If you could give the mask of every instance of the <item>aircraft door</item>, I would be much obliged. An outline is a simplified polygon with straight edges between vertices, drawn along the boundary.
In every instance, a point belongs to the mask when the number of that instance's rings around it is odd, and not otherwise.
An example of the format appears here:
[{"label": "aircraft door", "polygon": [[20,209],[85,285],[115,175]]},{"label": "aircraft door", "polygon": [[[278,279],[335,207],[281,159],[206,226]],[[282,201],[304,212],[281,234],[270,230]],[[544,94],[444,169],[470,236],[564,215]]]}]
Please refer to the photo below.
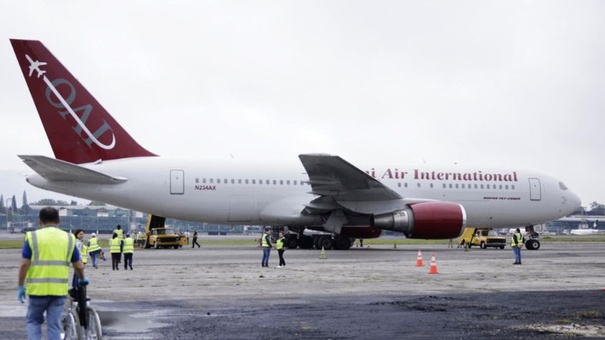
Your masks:
[{"label": "aircraft door", "polygon": [[530,200],[535,201],[540,201],[541,199],[541,187],[540,180],[537,178],[529,178],[530,192]]},{"label": "aircraft door", "polygon": [[184,194],[184,171],[182,170],[170,170],[170,194],[175,195],[180,195]]}]

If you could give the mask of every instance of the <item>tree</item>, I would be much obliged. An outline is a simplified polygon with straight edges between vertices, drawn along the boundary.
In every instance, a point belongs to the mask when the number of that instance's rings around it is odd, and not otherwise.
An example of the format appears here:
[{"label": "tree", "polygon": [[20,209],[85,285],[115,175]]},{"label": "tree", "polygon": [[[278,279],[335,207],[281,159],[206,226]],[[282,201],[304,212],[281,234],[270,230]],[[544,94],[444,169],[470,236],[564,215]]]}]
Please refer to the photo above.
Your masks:
[{"label": "tree", "polygon": [[595,202],[590,203],[590,210],[586,213],[589,215],[605,215],[605,205],[599,203],[595,201]]},{"label": "tree", "polygon": [[29,206],[27,198],[26,191],[23,192],[22,206],[20,212],[22,214],[29,214],[29,213],[31,210]]},{"label": "tree", "polygon": [[48,198],[47,199],[43,199],[37,202],[36,205],[41,206],[66,206],[69,204],[65,201],[61,200],[56,200]]},{"label": "tree", "polygon": [[87,205],[90,206],[106,206],[107,204],[103,202],[97,201],[92,201]]},{"label": "tree", "polygon": [[16,212],[17,212],[18,207],[17,209],[16,197],[14,194],[12,197],[12,203],[10,208],[13,213]]}]

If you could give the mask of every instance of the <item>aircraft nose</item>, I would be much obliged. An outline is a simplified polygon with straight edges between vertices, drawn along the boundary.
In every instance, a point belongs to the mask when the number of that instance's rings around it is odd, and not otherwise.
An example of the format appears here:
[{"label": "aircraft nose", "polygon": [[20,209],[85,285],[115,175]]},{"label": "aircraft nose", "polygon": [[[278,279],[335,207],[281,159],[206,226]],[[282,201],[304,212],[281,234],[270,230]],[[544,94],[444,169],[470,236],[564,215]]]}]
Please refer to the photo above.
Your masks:
[{"label": "aircraft nose", "polygon": [[570,214],[580,209],[581,205],[581,200],[579,196],[573,192],[570,191],[566,198],[566,204],[568,208],[569,212],[568,214]]}]

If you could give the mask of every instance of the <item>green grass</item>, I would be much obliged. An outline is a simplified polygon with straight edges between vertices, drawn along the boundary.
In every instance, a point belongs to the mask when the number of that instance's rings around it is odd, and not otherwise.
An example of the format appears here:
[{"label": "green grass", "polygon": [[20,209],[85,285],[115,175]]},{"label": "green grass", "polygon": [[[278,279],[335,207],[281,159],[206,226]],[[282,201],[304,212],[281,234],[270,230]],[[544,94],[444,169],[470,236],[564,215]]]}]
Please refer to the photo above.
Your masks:
[{"label": "green grass", "polygon": [[[415,245],[438,244],[447,245],[449,240],[435,240],[413,239],[406,239],[405,237],[391,238],[382,237],[382,238],[364,240],[364,246],[383,245],[393,246],[396,242],[397,246],[404,245]],[[258,245],[258,237],[252,236],[248,238],[215,238],[211,237],[203,237],[198,239],[198,243],[200,243],[202,247],[207,246],[254,246]],[[540,242],[545,243],[551,243],[564,242],[568,243],[599,242],[605,242],[605,235],[588,235],[584,236],[566,235],[548,235],[540,238]],[[0,249],[21,249],[23,245],[23,240],[0,240]],[[108,240],[102,239],[100,244],[104,249],[108,249]],[[457,244],[456,240],[453,241],[455,246]]]}]

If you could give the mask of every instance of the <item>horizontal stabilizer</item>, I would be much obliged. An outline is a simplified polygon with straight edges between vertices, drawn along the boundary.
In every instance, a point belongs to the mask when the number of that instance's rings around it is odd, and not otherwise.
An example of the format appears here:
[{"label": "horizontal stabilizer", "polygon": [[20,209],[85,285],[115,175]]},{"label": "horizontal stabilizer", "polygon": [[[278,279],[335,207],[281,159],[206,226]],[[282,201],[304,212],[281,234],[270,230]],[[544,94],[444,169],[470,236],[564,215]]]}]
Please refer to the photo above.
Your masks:
[{"label": "horizontal stabilizer", "polygon": [[39,175],[48,180],[57,181],[66,181],[82,183],[97,184],[116,184],[126,182],[126,178],[107,175],[75,164],[39,155],[18,155],[22,160]]}]

